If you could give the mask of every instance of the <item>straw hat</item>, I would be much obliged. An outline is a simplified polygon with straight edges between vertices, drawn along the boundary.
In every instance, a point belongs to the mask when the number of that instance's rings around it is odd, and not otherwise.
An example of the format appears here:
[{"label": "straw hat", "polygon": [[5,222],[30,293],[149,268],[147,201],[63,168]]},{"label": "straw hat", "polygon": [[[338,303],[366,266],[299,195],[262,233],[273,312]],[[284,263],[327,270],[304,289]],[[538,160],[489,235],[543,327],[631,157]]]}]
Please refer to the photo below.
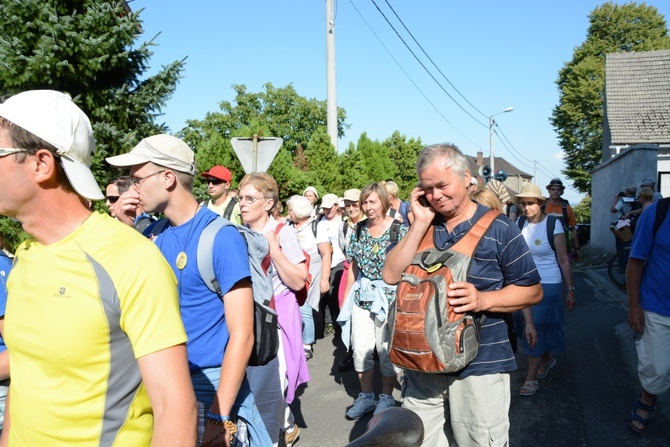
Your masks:
[{"label": "straw hat", "polygon": [[547,201],[546,197],[541,194],[541,189],[535,184],[528,183],[523,185],[521,192],[518,193],[515,198],[517,202],[522,198],[535,198],[541,201]]}]

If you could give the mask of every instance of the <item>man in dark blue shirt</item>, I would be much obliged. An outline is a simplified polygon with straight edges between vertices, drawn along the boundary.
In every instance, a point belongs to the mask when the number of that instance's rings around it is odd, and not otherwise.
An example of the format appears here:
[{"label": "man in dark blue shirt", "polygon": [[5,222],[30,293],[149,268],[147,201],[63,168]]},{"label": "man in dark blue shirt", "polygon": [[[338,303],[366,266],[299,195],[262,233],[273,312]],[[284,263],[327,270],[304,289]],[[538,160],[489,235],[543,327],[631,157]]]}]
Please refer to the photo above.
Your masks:
[{"label": "man in dark blue shirt", "polygon": [[[501,214],[492,224],[474,253],[466,282],[451,284],[447,293],[449,305],[458,313],[473,312],[487,317],[481,328],[478,354],[466,368],[454,374],[435,374],[406,370],[403,391],[403,406],[416,412],[423,420],[425,431],[424,446],[449,445],[504,445],[508,443],[510,391],[509,372],[517,368],[502,315],[538,303],[542,296],[540,278],[527,246],[516,225],[511,224],[507,217]],[[408,232],[387,257],[382,278],[389,283],[398,283],[403,271],[411,262],[426,231],[434,231],[435,245],[445,249],[459,241],[489,209],[469,200],[468,189],[471,177],[466,157],[454,145],[442,144],[425,147],[417,160],[417,173],[420,185],[412,191],[410,203],[414,221]]]}]

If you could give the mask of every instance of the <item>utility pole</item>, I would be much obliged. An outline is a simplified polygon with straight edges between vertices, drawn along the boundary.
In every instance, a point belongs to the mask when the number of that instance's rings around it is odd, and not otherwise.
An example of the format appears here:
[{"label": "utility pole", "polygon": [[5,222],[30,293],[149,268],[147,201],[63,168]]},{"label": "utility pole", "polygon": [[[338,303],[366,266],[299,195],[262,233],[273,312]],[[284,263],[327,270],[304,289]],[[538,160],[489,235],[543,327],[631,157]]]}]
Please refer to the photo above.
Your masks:
[{"label": "utility pole", "polygon": [[508,107],[502,111],[489,116],[490,143],[490,156],[489,165],[491,169],[491,176],[495,175],[495,160],[493,143],[494,127],[495,122],[493,117],[500,114],[512,112],[514,107]]},{"label": "utility pole", "polygon": [[334,0],[326,0],[326,46],[327,68],[327,129],[331,142],[337,154],[338,151],[337,105],[336,92],[335,37],[335,19]]}]

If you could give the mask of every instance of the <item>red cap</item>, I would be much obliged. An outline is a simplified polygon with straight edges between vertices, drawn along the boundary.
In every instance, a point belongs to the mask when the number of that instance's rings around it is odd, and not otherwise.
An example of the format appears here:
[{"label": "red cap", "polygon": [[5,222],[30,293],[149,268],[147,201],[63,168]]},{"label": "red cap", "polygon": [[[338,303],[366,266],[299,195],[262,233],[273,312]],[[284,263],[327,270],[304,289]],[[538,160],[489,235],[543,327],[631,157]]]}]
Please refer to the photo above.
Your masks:
[{"label": "red cap", "polygon": [[206,177],[210,177],[218,179],[230,183],[232,179],[232,175],[230,170],[222,166],[214,166],[208,171],[201,174],[201,176]]}]

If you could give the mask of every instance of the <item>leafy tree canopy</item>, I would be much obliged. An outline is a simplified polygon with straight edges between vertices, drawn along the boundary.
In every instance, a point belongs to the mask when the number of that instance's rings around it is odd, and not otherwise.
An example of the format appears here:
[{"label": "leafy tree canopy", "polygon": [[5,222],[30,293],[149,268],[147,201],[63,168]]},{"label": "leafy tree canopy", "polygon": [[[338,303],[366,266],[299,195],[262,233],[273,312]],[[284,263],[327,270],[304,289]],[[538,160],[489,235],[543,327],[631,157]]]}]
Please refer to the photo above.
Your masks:
[{"label": "leafy tree canopy", "polygon": [[114,174],[104,162],[104,157],[127,152],[144,136],[167,131],[165,126],[157,122],[161,109],[174,91],[185,61],[175,61],[152,76],[143,76],[148,69],[153,41],[137,44],[142,31],[139,13],[131,12],[124,2],[91,0],[48,1],[27,0],[3,2],[0,11],[3,23],[0,33],[0,59],[4,68],[0,72],[0,92],[6,96],[33,89],[52,89],[69,93],[91,120],[97,143],[97,150],[93,170],[102,185]]},{"label": "leafy tree canopy", "polygon": [[[91,119],[98,146],[91,170],[101,185],[121,173],[104,162],[105,157],[127,152],[143,137],[168,131],[165,125],[158,123],[160,111],[175,90],[185,60],[172,62],[151,76],[146,76],[153,41],[138,43],[142,30],[139,12],[131,12],[124,1],[108,0],[7,0],[0,3],[0,66],[0,96],[6,97],[30,89],[50,89],[67,92]],[[105,206],[97,202],[96,207]]]},{"label": "leafy tree canopy", "polygon": [[607,2],[593,10],[589,17],[590,23],[585,42],[574,50],[573,57],[559,72],[557,83],[559,90],[559,104],[554,108],[550,121],[558,134],[560,145],[566,154],[564,174],[573,181],[575,188],[584,193],[590,193],[591,185],[591,172],[601,160],[603,135],[605,63],[605,55],[609,53],[637,51],[646,51],[670,48],[670,39],[666,22],[656,8],[642,4],[630,3],[622,5]]},{"label": "leafy tree canopy", "polygon": [[[276,179],[280,189],[280,197],[283,201],[292,194],[300,193],[309,185],[314,185],[319,191],[337,187],[340,183],[337,161],[337,154],[327,134],[327,115],[326,102],[299,96],[292,84],[278,88],[267,82],[263,91],[256,93],[248,92],[245,85],[232,85],[236,96],[233,102],[221,101],[219,111],[208,113],[203,120],[189,120],[186,127],[181,132],[185,141],[196,151],[196,159],[200,170],[204,171],[218,164],[228,167],[233,174],[233,185],[237,184],[244,176],[244,172],[233,150],[230,139],[234,137],[250,137],[254,135],[283,138],[284,144],[267,171]],[[338,108],[338,135],[344,136],[346,114],[344,109]],[[202,189],[198,180],[195,187]]]}]

